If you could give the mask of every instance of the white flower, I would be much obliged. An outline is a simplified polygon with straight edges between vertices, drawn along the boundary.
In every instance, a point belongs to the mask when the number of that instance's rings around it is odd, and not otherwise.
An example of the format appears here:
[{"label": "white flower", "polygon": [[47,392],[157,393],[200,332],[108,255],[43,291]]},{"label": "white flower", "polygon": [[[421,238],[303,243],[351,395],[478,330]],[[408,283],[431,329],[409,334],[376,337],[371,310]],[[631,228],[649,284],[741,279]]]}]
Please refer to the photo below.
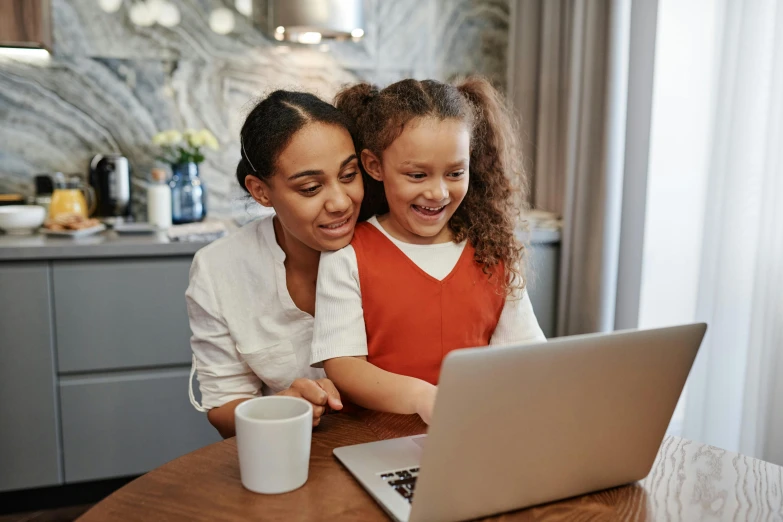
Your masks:
[{"label": "white flower", "polygon": [[208,129],[203,129],[197,134],[202,144],[201,146],[205,146],[213,150],[218,150],[219,144],[216,138]]},{"label": "white flower", "polygon": [[173,146],[179,144],[182,140],[182,135],[179,131],[175,130],[166,130],[156,134],[152,139],[153,144],[160,146]]}]

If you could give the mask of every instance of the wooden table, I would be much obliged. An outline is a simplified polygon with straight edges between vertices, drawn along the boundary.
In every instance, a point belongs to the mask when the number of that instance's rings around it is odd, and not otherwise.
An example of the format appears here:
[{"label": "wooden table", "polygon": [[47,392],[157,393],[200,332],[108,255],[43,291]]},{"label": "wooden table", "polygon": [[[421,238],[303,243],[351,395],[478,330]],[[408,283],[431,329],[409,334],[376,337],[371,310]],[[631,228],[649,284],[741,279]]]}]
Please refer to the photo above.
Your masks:
[{"label": "wooden table", "polygon": [[[313,433],[309,479],[305,486],[288,494],[268,496],[251,493],[241,486],[235,438],[210,445],[164,465],[133,481],[95,506],[78,520],[85,522],[145,520],[165,521],[320,520],[360,521],[387,520],[385,514],[331,454],[334,447],[425,432],[418,417],[366,413],[358,416],[328,415]],[[650,475],[639,483],[499,516],[492,520],[595,521],[599,520],[714,521],[783,520],[783,468],[761,461],[683,439],[669,437],[664,440]]]}]

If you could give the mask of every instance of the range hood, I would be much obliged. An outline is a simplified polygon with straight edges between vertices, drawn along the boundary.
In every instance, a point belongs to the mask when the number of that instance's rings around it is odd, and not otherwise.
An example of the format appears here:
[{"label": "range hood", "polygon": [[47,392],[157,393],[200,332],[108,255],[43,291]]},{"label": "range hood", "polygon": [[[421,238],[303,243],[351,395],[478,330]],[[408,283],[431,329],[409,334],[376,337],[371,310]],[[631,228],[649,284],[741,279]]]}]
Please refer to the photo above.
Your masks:
[{"label": "range hood", "polygon": [[268,0],[268,8],[267,19],[270,31],[276,40],[295,42],[306,44],[317,44],[326,39],[339,40],[358,39],[364,36],[364,23],[363,0]]}]

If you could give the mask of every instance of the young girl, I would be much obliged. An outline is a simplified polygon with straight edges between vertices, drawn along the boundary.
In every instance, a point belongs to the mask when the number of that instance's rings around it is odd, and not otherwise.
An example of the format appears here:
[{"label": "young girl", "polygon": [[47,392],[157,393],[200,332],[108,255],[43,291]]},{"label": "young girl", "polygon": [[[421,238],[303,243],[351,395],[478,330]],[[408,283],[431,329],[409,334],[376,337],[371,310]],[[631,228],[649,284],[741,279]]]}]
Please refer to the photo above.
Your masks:
[{"label": "young girl", "polygon": [[429,424],[442,360],[453,349],[544,339],[523,286],[522,261],[524,250],[514,237],[515,217],[521,205],[510,180],[520,180],[520,152],[516,146],[511,121],[499,95],[484,78],[470,78],[457,86],[434,81],[403,80],[380,91],[367,84],[354,85],[338,94],[335,105],[356,120],[358,144],[366,180],[365,204],[389,210],[357,226],[351,245],[339,251],[322,255],[318,276],[312,364],[323,362],[327,375],[346,399],[365,408],[403,414],[417,413]]}]

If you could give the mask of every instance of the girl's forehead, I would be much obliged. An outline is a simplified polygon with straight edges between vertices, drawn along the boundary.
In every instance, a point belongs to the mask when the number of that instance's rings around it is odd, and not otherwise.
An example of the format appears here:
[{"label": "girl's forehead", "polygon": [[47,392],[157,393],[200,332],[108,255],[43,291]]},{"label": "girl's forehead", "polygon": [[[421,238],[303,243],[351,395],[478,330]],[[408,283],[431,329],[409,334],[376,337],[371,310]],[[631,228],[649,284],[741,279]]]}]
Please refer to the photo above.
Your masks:
[{"label": "girl's forehead", "polygon": [[413,157],[424,159],[448,156],[451,160],[455,156],[465,155],[466,159],[469,155],[470,139],[470,130],[466,122],[455,119],[442,119],[429,118],[418,118],[408,123],[400,134],[384,152],[384,155],[406,158]]}]

